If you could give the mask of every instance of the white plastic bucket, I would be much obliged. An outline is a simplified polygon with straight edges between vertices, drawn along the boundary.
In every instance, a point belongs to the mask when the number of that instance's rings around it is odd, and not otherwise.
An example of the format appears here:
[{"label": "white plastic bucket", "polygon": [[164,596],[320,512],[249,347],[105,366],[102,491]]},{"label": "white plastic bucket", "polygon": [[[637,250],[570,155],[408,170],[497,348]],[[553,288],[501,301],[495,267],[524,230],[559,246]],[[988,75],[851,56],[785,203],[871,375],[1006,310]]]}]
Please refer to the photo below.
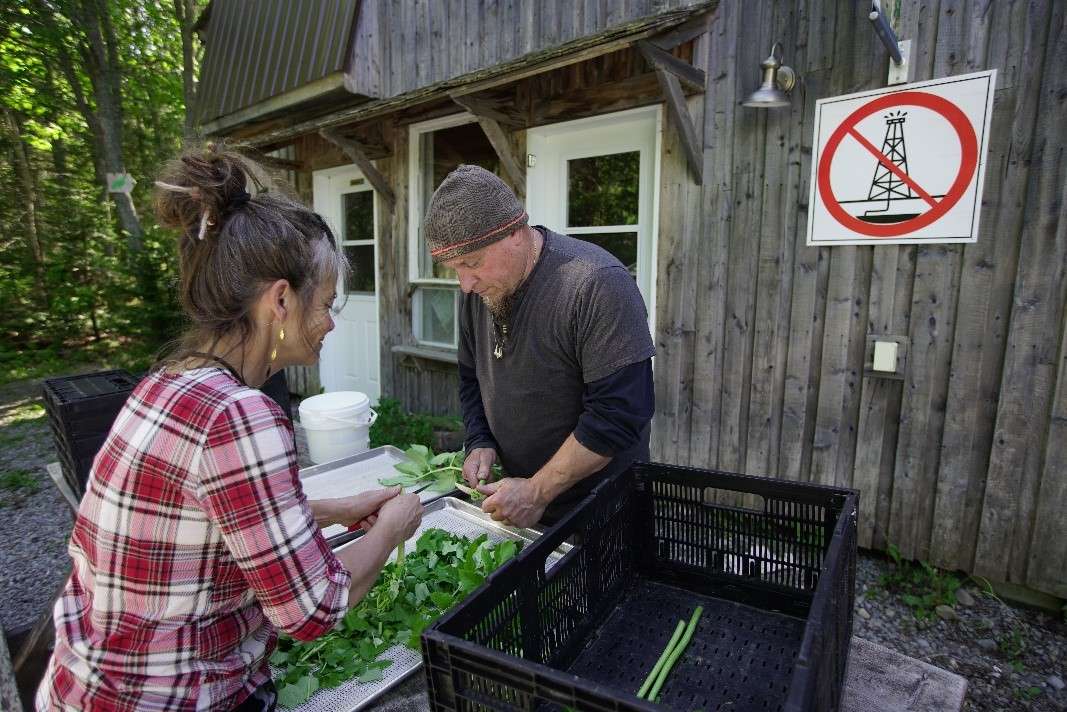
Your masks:
[{"label": "white plastic bucket", "polygon": [[333,461],[366,451],[369,447],[369,428],[377,420],[377,414],[370,406],[370,400],[364,393],[352,391],[338,391],[313,396],[302,401],[299,406],[300,422],[306,433],[310,459],[317,464]]}]

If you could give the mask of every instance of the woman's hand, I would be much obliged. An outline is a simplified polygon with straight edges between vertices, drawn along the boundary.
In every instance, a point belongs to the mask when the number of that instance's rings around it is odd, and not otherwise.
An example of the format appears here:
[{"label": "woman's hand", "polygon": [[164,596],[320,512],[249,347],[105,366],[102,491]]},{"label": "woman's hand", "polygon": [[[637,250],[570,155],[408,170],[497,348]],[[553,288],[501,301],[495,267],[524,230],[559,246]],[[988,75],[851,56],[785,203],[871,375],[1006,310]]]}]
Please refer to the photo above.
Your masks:
[{"label": "woman's hand", "polygon": [[317,523],[321,528],[334,524],[339,524],[349,527],[357,523],[365,531],[369,531],[377,519],[377,514],[383,504],[400,494],[401,488],[397,486],[383,489],[374,490],[346,497],[324,500],[317,500],[308,502]]},{"label": "woman's hand", "polygon": [[373,526],[376,532],[380,526],[384,532],[394,543],[394,547],[413,536],[422,519],[424,509],[417,494],[401,494],[390,499],[384,503],[378,511],[376,522]]}]

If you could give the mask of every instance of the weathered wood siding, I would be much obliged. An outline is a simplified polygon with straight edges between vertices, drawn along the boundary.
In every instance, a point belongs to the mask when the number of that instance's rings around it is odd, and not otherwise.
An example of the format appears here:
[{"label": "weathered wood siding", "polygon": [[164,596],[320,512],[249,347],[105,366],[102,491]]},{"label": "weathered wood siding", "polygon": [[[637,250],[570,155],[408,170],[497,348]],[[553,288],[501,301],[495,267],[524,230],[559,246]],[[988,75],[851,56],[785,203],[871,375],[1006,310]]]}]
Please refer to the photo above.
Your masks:
[{"label": "weathered wood siding", "polygon": [[[866,20],[865,6],[846,0],[723,1],[692,60],[707,69],[708,91],[688,100],[703,135],[704,186],[693,184],[676,130],[666,121],[661,167],[657,318],[657,402],[652,451],[657,460],[856,487],[862,491],[860,545],[879,548],[894,544],[906,555],[1067,597],[1067,229],[1066,101],[1064,4],[1047,0],[1028,2],[902,0],[894,23],[900,36],[913,41],[915,81],[994,68],[998,74],[979,241],[972,245],[809,248],[805,246],[815,100],[884,86],[887,57]],[[379,35],[386,97],[570,38],[578,24],[585,35],[617,13],[626,19],[679,5],[664,2],[535,4],[538,21],[509,25],[524,2],[475,3],[485,12],[470,13],[465,0],[442,3],[378,3],[377,19],[403,31]],[[434,101],[358,128],[397,196],[397,211],[381,221],[379,236],[383,393],[401,399],[409,408],[439,413],[458,411],[455,369],[450,365],[392,353],[393,345],[412,345],[407,243],[407,123],[458,110],[444,101]],[[627,50],[524,80],[488,93],[526,127],[662,101],[649,67]],[[788,109],[757,111],[739,105],[758,82],[758,65],[776,39],[802,80]],[[907,367],[902,381],[864,375],[868,335],[898,336],[907,339]],[[301,157],[308,171],[346,161],[315,136],[301,138]],[[492,36],[491,43],[453,41],[461,24],[470,37]],[[522,129],[511,136],[521,146]]]},{"label": "weathered wood siding", "polygon": [[636,19],[695,4],[698,0],[404,0],[363,0],[357,22],[352,63],[347,80],[350,91],[384,99],[511,60],[529,53],[560,45]]},{"label": "weathered wood siding", "polygon": [[[703,114],[705,181],[703,191],[683,181],[685,165],[672,127],[665,138],[660,224],[657,386],[653,457],[660,460],[855,487],[861,490],[861,546],[898,546],[903,554],[1067,597],[1067,309],[1067,166],[1063,126],[1067,126],[1064,4],[1050,0],[1027,2],[902,0],[894,23],[900,37],[913,40],[914,81],[995,68],[998,74],[979,241],[973,245],[805,247],[814,110],[816,99],[884,86],[887,57],[866,19],[866,5],[845,0],[722,2],[712,23]],[[775,40],[783,41],[785,61],[802,76],[789,109],[757,111],[739,105],[758,82],[758,65]],[[863,375],[867,335],[903,335],[909,339],[905,378],[900,381]]]}]

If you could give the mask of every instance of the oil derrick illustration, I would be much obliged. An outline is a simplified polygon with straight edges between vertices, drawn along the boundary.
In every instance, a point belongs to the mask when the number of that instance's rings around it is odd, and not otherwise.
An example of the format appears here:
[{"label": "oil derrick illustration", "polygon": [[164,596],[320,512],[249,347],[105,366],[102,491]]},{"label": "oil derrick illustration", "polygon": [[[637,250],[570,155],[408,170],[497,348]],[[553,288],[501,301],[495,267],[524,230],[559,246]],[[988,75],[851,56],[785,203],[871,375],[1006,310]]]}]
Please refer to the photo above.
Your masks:
[{"label": "oil derrick illustration", "polygon": [[[918,214],[917,205],[918,198],[907,184],[885,165],[880,161],[876,161],[875,170],[867,200],[880,206],[866,211],[860,218],[868,222],[896,222],[912,218]],[[904,124],[907,116],[906,112],[899,111],[886,114],[886,131],[880,152],[904,173],[908,174],[907,157],[904,134]]]}]

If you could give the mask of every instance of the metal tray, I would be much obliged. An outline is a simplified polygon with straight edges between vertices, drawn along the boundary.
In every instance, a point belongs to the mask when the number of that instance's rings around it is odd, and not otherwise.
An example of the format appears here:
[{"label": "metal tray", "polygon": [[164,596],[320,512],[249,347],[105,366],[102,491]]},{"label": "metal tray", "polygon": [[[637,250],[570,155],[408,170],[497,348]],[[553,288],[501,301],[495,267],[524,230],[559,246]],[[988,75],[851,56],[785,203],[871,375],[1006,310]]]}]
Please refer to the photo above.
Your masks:
[{"label": "metal tray", "polygon": [[[394,465],[407,460],[403,452],[394,446],[383,446],[331,462],[304,468],[299,474],[305,495],[309,500],[342,497],[380,488],[379,479],[397,475]],[[332,525],[321,529],[327,539],[346,533],[343,525]],[[426,502],[441,493],[425,490],[419,494],[421,501]],[[410,491],[417,488],[411,487],[405,490]]]},{"label": "metal tray", "polygon": [[[300,712],[355,712],[368,706],[380,696],[419,670],[422,664],[421,653],[402,646],[393,646],[380,657],[393,661],[392,665],[384,671],[383,679],[374,683],[360,683],[352,680],[334,688],[320,690],[296,710]],[[543,533],[536,529],[523,529],[507,526],[493,520],[477,506],[452,497],[445,497],[428,504],[421,524],[409,543],[412,550],[417,539],[426,529],[438,528],[473,539],[482,534],[488,534],[490,540],[496,542],[510,540],[527,544],[537,539]],[[550,568],[572,548],[564,542],[547,561]],[[338,551],[354,544],[349,542],[338,547]]]}]

